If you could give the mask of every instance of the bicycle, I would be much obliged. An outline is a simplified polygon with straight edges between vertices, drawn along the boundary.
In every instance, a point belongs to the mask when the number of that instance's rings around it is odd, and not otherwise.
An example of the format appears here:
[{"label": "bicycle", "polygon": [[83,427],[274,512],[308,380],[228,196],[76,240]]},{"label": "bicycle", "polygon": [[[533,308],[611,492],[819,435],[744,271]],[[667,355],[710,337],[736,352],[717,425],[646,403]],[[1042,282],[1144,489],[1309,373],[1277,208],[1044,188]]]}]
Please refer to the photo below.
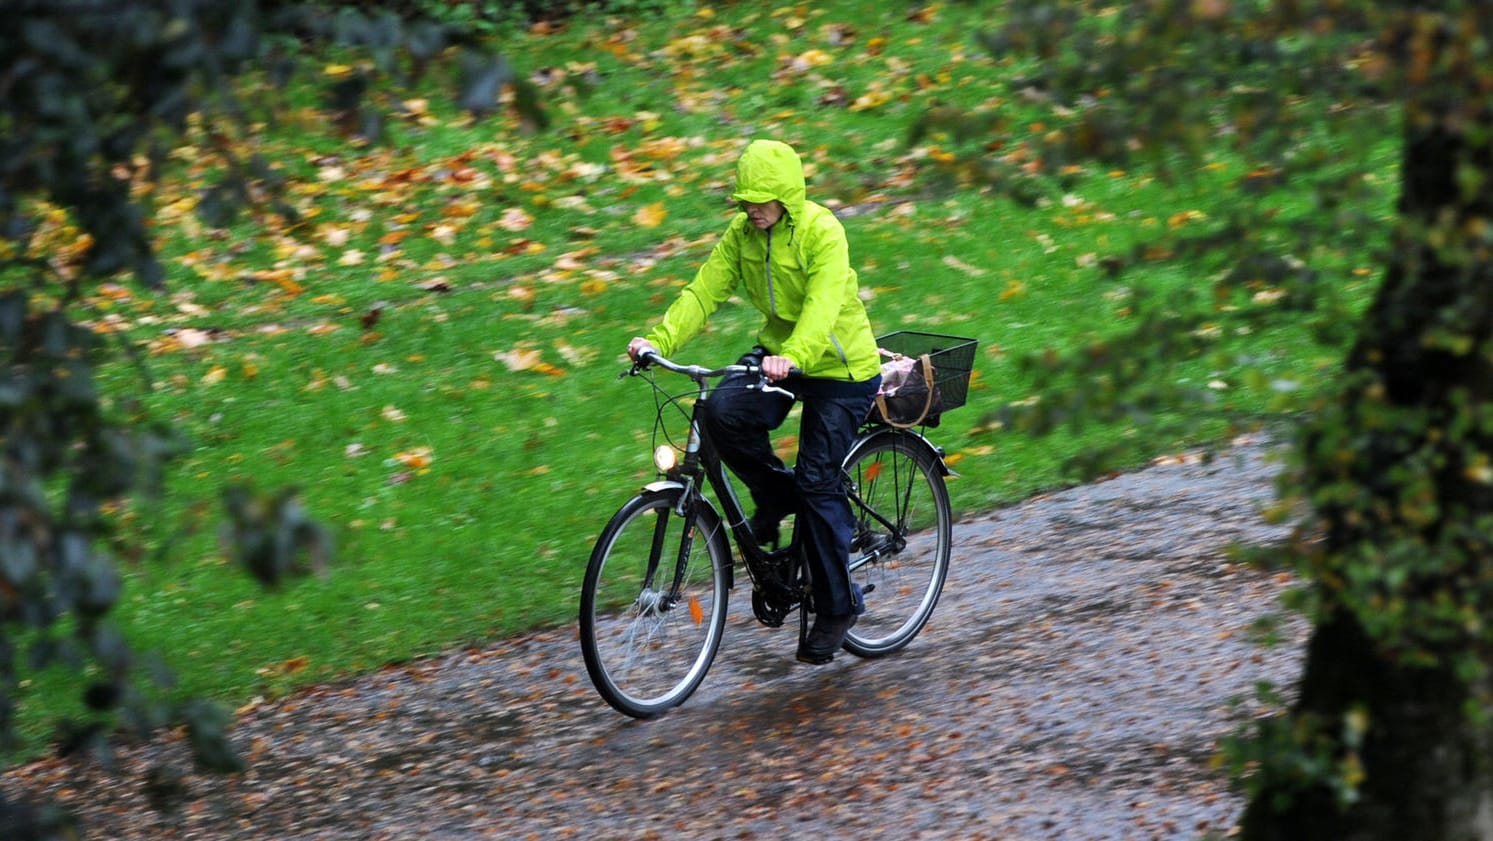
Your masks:
[{"label": "bicycle", "polygon": [[[644,377],[655,389],[655,463],[659,476],[623,505],[600,532],[589,561],[581,591],[579,631],[587,672],[600,695],[615,709],[634,718],[653,718],[685,702],[702,683],[721,645],[736,568],[727,534],[733,537],[752,586],[752,610],[759,623],[778,628],[798,609],[800,640],[807,631],[812,604],[808,569],[795,542],[780,550],[760,547],[725,468],[711,446],[700,418],[718,379],[741,372],[759,378],[753,388],[790,393],[768,382],[757,365],[736,364],[713,368],[679,364],[652,353],[618,377]],[[842,463],[846,489],[856,521],[850,557],[851,582],[860,589],[867,609],[847,636],[842,648],[859,657],[878,658],[905,648],[926,625],[939,598],[948,571],[952,524],[943,451],[914,428],[867,420]],[[688,437],[681,453],[664,432],[666,411],[690,394],[672,395],[653,376],[655,368],[681,374],[695,382]],[[720,503],[719,511],[705,494],[706,484]]]}]

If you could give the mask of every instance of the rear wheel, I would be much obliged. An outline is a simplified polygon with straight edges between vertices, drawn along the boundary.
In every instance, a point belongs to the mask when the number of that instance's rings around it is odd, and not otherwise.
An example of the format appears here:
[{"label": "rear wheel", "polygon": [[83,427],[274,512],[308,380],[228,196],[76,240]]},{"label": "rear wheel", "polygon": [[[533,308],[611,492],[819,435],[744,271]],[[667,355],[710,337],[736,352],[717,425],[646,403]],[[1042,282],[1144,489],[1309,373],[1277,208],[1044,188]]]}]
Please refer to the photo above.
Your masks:
[{"label": "rear wheel", "polygon": [[[686,518],[675,513],[682,490],[672,489],[641,494],[624,505],[603,530],[592,552],[581,592],[579,632],[587,670],[600,695],[617,710],[640,719],[654,717],[680,704],[694,692],[707,673],[720,646],[726,622],[731,557],[723,539],[704,528],[694,528],[686,545]],[[704,517],[700,522],[719,528],[717,517]]]},{"label": "rear wheel", "polygon": [[851,580],[863,590],[866,609],[845,640],[844,648],[858,656],[879,657],[902,649],[920,632],[934,610],[947,574],[952,530],[952,515],[941,460],[924,439],[906,432],[877,436],[851,452],[845,465],[856,523],[851,552]]}]

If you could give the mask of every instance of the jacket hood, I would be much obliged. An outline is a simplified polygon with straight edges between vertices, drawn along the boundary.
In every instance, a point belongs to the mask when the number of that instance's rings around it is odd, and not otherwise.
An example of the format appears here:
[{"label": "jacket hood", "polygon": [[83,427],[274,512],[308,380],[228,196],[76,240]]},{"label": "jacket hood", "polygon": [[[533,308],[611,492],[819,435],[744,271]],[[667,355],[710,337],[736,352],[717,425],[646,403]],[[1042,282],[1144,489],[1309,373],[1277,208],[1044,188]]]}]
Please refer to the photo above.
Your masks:
[{"label": "jacket hood", "polygon": [[751,142],[743,152],[737,163],[736,190],[731,194],[734,200],[755,203],[765,203],[775,200],[782,202],[790,217],[796,221],[802,219],[806,195],[803,167],[799,157],[791,147],[780,141],[759,139]]}]

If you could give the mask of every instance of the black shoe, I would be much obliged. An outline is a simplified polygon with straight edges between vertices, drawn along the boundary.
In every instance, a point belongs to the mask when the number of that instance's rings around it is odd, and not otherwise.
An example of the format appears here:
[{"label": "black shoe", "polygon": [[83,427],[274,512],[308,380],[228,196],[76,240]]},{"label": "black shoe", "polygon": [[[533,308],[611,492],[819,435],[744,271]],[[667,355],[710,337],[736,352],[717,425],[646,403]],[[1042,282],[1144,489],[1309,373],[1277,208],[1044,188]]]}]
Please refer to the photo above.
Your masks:
[{"label": "black shoe", "polygon": [[780,530],[779,525],[783,515],[766,514],[760,511],[747,520],[756,541],[759,545],[777,549],[780,539]]},{"label": "black shoe", "polygon": [[843,644],[847,633],[856,623],[858,616],[852,614],[840,617],[818,616],[809,632],[798,648],[797,657],[798,661],[814,665],[822,665],[832,661],[835,653]]}]

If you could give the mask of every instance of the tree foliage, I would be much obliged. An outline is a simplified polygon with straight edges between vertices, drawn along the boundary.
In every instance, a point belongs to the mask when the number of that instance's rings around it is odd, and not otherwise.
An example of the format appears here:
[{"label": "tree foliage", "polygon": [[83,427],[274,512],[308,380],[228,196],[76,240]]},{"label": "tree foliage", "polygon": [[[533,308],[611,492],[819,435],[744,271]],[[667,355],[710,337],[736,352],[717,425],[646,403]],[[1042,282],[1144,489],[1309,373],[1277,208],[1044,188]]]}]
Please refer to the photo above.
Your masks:
[{"label": "tree foliage", "polygon": [[[226,133],[239,121],[273,113],[273,105],[238,99],[232,81],[251,71],[282,82],[293,71],[299,43],[340,44],[367,58],[326,92],[348,133],[369,138],[379,134],[379,114],[368,92],[379,84],[413,80],[451,49],[460,61],[459,102],[477,116],[498,108],[503,89],[522,86],[507,61],[458,31],[435,22],[296,3],[224,3],[208,0],[109,2],[97,0],[10,3],[0,40],[0,343],[0,754],[20,744],[17,713],[31,675],[57,667],[80,674],[85,684],[76,718],[59,723],[58,743],[62,752],[102,751],[116,726],[146,733],[169,721],[187,724],[199,764],[226,771],[240,766],[223,736],[224,716],[213,706],[194,702],[166,707],[154,687],[170,682],[165,670],[136,654],[109,620],[120,595],[122,538],[115,514],[132,499],[158,491],[164,464],[183,444],[168,427],[151,423],[130,400],[106,400],[95,386],[95,367],[107,354],[125,353],[72,321],[68,309],[88,284],[124,272],[151,289],[163,285],[163,272],[151,248],[149,192],[177,138],[194,120]],[[250,573],[271,587],[327,554],[327,535],[298,504],[292,490],[262,494],[243,487],[226,490],[229,548]],[[218,150],[223,178],[203,191],[198,211],[220,221],[251,196],[250,184],[274,183],[263,162],[236,158],[225,142]],[[0,802],[0,834],[15,839],[63,836],[72,831],[65,817],[42,806]],[[36,253],[32,238],[53,213],[66,213],[85,234],[75,253]],[[544,120],[534,97],[518,97],[531,124]]]},{"label": "tree foliage", "polygon": [[[1224,144],[1251,164],[1211,217],[1176,226],[1125,251],[1103,255],[1092,269],[1128,285],[1134,294],[1133,329],[1119,337],[1032,357],[1026,362],[1052,384],[1040,402],[1007,406],[998,420],[1033,432],[1096,419],[1161,424],[1165,407],[1187,405],[1195,409],[1163,421],[1181,435],[1205,418],[1248,422],[1228,414],[1205,383],[1183,383],[1175,376],[1151,375],[1208,351],[1207,335],[1262,329],[1278,308],[1308,313],[1314,338],[1333,347],[1345,343],[1355,320],[1343,277],[1331,277],[1321,265],[1325,256],[1382,250],[1387,226],[1362,149],[1383,141],[1394,108],[1369,50],[1371,22],[1344,9],[1220,0],[1148,0],[1134,3],[1014,4],[1004,25],[976,36],[991,55],[1030,69],[1007,83],[1053,116],[1027,161],[1004,153],[1002,113],[933,108],[913,127],[912,138],[964,139],[964,153],[951,164],[959,177],[991,185],[1020,202],[1053,197],[1062,190],[1064,167],[1094,160],[1116,168],[1146,168],[1181,186],[1207,163],[1206,152]],[[1181,256],[1202,268],[1195,288],[1180,295],[1152,294],[1145,279],[1149,266]],[[1312,184],[1313,206],[1284,209],[1278,194]],[[1111,454],[1097,451],[1088,457],[1090,472],[1109,469]],[[1279,290],[1272,307],[1249,306],[1257,291]],[[1265,383],[1258,366],[1244,360],[1230,363]],[[1015,59],[1034,55],[1041,62],[1017,64]]]},{"label": "tree foliage", "polygon": [[[1351,176],[1332,176],[1329,164],[1391,116],[1402,128],[1400,192],[1380,290],[1361,318],[1334,395],[1311,413],[1300,431],[1297,466],[1288,477],[1312,510],[1297,546],[1315,626],[1299,691],[1290,711],[1236,749],[1235,758],[1253,799],[1243,825],[1245,838],[1484,838],[1493,780],[1488,657],[1493,610],[1493,303],[1493,114],[1486,92],[1493,86],[1493,10],[1480,3],[1419,4],[1348,2],[1266,4],[1225,0],[1158,0],[1113,6],[1040,4],[1020,9],[1009,27],[982,36],[990,50],[1032,50],[1049,58],[1030,84],[1055,107],[1080,112],[1070,128],[1046,137],[1053,158],[1096,157],[1119,165],[1144,155],[1165,171],[1183,154],[1225,138],[1256,159],[1256,176],[1242,182],[1238,214],[1195,243],[1225,252],[1234,269],[1216,276],[1216,301],[1249,265],[1275,262],[1261,244],[1295,243],[1302,255],[1316,242],[1373,242],[1358,235],[1373,223],[1354,214]],[[1188,327],[1189,313],[1227,318],[1205,303],[1128,338],[1120,354],[1085,353],[1056,365],[1102,377],[1116,364],[1161,364],[1178,348],[1158,346],[1155,327]],[[1295,230],[1271,240],[1270,182],[1317,178],[1320,217],[1289,220]],[[1320,307],[1332,280],[1313,275],[1305,262],[1299,306]],[[1147,397],[1123,393],[1101,409],[1120,414]],[[919,130],[964,125],[970,115],[933,116]],[[1329,306],[1324,328],[1345,318]]]}]

